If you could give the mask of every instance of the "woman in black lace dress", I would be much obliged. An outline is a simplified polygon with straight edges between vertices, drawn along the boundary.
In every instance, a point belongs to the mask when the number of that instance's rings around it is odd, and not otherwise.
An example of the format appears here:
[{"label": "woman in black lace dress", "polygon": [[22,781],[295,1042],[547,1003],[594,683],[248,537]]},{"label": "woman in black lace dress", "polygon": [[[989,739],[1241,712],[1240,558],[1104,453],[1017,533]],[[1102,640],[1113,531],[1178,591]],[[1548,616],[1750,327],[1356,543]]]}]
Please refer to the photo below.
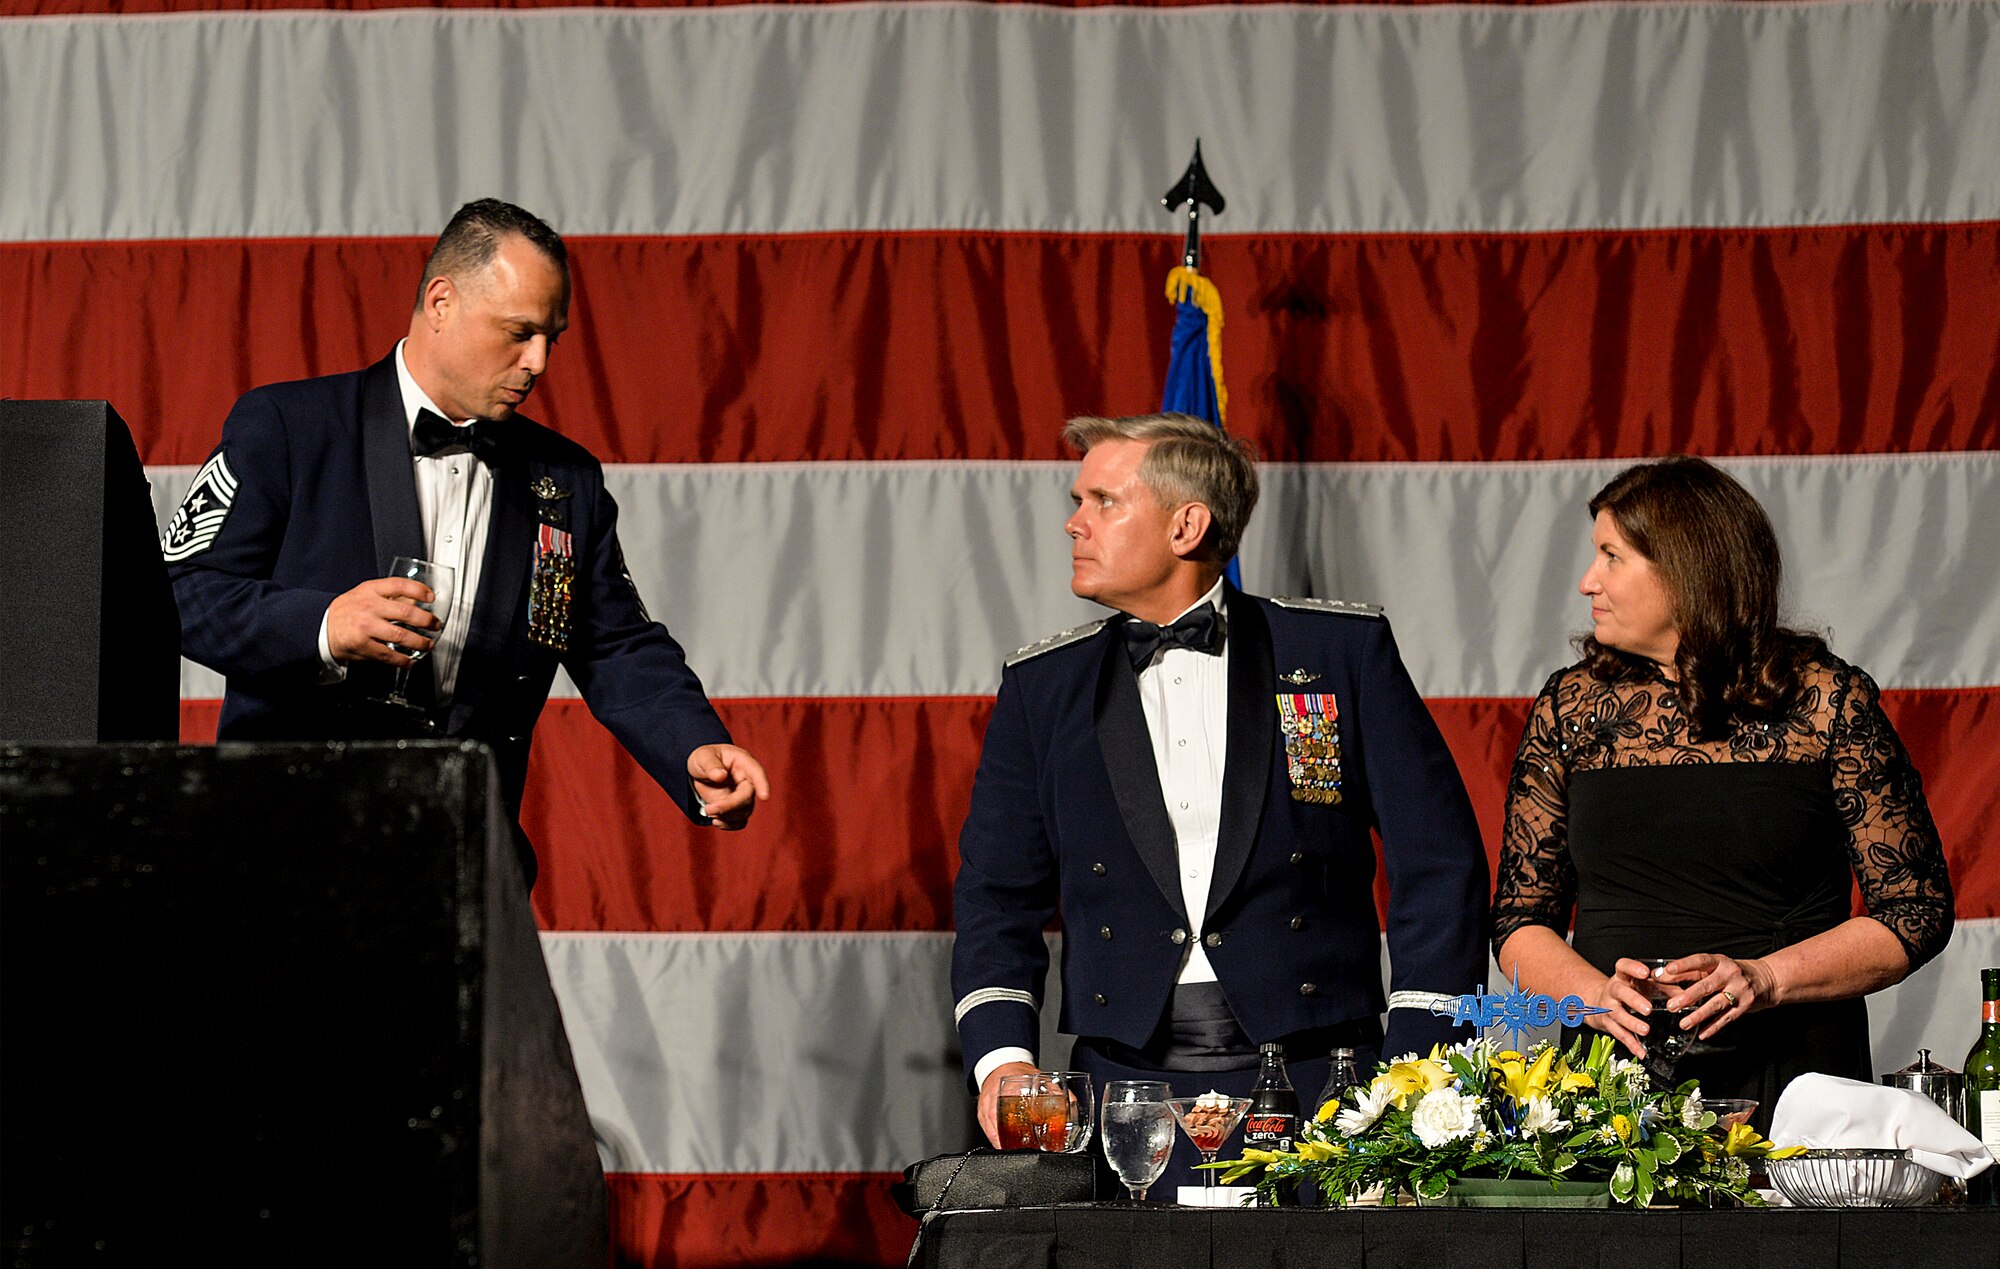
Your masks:
[{"label": "woman in black lace dress", "polygon": [[[1590,601],[1594,632],[1577,643],[1584,660],[1553,675],[1534,703],[1512,773],[1494,909],[1497,961],[1527,988],[1609,1009],[1588,1021],[1640,1057],[1665,1037],[1647,1034],[1646,958],[1672,958],[1655,982],[1669,986],[1668,1009],[1686,1010],[1674,1080],[1699,1079],[1705,1095],[1757,1098],[1764,1130],[1785,1083],[1808,1070],[1872,1081],[1864,995],[1899,981],[1942,949],[1953,927],[1952,892],[1940,843],[1916,773],[1866,674],[1833,655],[1822,639],[1777,625],[1780,557],[1770,522],[1753,496],[1704,460],[1679,457],[1628,468],[1592,499],[1594,559],[1579,588]],[[1852,880],[1858,880],[1867,915],[1851,917]]]}]

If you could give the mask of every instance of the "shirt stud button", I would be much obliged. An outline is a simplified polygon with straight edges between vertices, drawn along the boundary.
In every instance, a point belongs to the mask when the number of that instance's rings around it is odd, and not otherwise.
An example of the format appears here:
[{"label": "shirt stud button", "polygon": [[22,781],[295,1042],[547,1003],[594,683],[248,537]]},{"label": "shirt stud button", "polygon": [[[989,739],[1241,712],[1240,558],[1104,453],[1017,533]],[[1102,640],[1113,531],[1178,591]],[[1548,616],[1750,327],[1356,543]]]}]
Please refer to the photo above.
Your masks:
[{"label": "shirt stud button", "polygon": [[1099,934],[1102,939],[1108,941],[1112,939],[1113,935],[1112,928],[1107,925],[1100,927]]},{"label": "shirt stud button", "polygon": [[1300,865],[1305,861],[1305,857],[1304,853],[1295,851],[1290,855],[1290,863],[1294,865]]},{"label": "shirt stud button", "polygon": [[1094,1002],[1099,1006],[1103,1006],[1108,1003],[1106,997],[1101,993],[1096,993],[1093,997]]},{"label": "shirt stud button", "polygon": [[1094,875],[1103,876],[1107,874],[1107,868],[1103,863],[1098,862],[1091,865],[1091,871]]},{"label": "shirt stud button", "polygon": [[1316,995],[1318,990],[1316,984],[1308,982],[1300,985],[1299,992],[1300,996],[1310,997]]},{"label": "shirt stud button", "polygon": [[1290,928],[1295,931],[1302,930],[1305,924],[1305,920],[1303,916],[1296,916],[1290,920]]}]

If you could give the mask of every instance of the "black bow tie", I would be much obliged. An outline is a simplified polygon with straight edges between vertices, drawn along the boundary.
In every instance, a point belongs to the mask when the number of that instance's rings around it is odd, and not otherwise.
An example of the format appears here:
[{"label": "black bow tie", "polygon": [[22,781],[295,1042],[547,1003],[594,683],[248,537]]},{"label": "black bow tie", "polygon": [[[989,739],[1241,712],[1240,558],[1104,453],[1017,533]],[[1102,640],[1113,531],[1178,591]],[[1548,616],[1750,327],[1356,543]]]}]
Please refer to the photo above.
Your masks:
[{"label": "black bow tie", "polygon": [[501,429],[491,421],[476,420],[464,425],[454,425],[429,409],[420,409],[412,434],[411,447],[414,456],[433,456],[452,447],[462,447],[482,462],[495,466],[503,457],[505,445]]},{"label": "black bow tie", "polygon": [[1121,627],[1134,671],[1143,670],[1163,647],[1182,647],[1210,655],[1220,655],[1224,630],[1220,615],[1213,605],[1204,603],[1164,627],[1140,620],[1129,621]]}]

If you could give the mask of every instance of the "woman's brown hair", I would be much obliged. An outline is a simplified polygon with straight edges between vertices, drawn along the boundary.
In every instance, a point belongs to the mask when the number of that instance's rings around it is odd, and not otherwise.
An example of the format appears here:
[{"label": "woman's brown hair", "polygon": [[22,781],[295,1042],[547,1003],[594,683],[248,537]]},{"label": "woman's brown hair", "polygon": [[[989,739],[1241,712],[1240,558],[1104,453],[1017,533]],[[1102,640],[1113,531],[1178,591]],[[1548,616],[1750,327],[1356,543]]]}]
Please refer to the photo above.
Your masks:
[{"label": "woman's brown hair", "polygon": [[[1806,665],[1829,654],[1822,637],[1782,627],[1777,623],[1783,564],[1771,522],[1758,501],[1734,479],[1703,459],[1679,455],[1630,467],[1613,478],[1589,503],[1590,516],[1609,511],[1622,536],[1652,563],[1668,593],[1678,636],[1674,670],[1696,742],[1726,737],[1733,719],[1768,720],[1781,716],[1801,693]],[[1622,678],[1644,669],[1639,659],[1604,646],[1587,634],[1576,642],[1588,670],[1602,681]]]}]

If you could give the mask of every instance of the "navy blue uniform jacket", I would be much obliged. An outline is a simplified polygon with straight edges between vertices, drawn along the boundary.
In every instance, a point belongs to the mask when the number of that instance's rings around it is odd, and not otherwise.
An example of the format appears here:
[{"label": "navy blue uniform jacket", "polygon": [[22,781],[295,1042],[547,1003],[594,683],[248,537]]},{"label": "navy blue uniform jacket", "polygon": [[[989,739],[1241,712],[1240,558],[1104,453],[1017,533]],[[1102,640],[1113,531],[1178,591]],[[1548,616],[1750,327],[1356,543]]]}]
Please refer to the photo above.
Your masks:
[{"label": "navy blue uniform jacket", "polygon": [[[1381,618],[1289,607],[1228,590],[1229,690],[1226,755],[1215,867],[1203,922],[1205,950],[1233,1012],[1251,1039],[1262,1044],[1302,1030],[1378,1016],[1385,1008],[1373,884],[1378,862],[1370,830],[1379,830],[1390,895],[1387,925],[1392,991],[1459,995],[1485,982],[1488,869],[1478,829],[1458,771]],[[1177,878],[1176,847],[1133,673],[1114,619],[1090,635],[1009,664],[985,736],[955,884],[953,986],[966,1068],[1000,1046],[1038,1050],[1037,1009],[1048,961],[1043,929],[1059,913],[1063,930],[1061,1030],[1139,1047],[1163,1024],[1191,928]],[[1332,694],[1342,752],[1343,798],[1336,806],[1293,800],[1277,702],[1278,694]],[[1464,1037],[1418,1002],[1389,1011],[1384,1054],[1426,1051],[1433,1042]],[[1317,679],[1298,685],[1278,677],[1300,669]]]},{"label": "navy blue uniform jacket", "polygon": [[[234,483],[233,500],[211,543],[170,566],[182,624],[184,654],[227,677],[220,739],[379,739],[384,716],[359,705],[385,694],[391,669],[375,663],[354,664],[343,682],[324,685],[317,641],[322,617],[333,598],[368,579],[387,576],[394,557],[426,555],[406,421],[392,355],[364,371],[258,388],[240,399],[226,421],[218,450]],[[604,486],[601,466],[584,448],[518,415],[507,422],[508,456],[495,467],[489,530],[469,636],[440,735],[484,741],[494,749],[509,810],[517,816],[532,734],[560,659],[594,714],[691,817],[696,814],[685,765],[695,747],[730,740],[676,641],[647,615],[624,567],[616,536],[616,506]],[[556,501],[571,536],[576,568],[570,648],[560,654],[527,638],[527,597],[538,533],[538,500],[529,488],[544,476],[571,496]]]}]

